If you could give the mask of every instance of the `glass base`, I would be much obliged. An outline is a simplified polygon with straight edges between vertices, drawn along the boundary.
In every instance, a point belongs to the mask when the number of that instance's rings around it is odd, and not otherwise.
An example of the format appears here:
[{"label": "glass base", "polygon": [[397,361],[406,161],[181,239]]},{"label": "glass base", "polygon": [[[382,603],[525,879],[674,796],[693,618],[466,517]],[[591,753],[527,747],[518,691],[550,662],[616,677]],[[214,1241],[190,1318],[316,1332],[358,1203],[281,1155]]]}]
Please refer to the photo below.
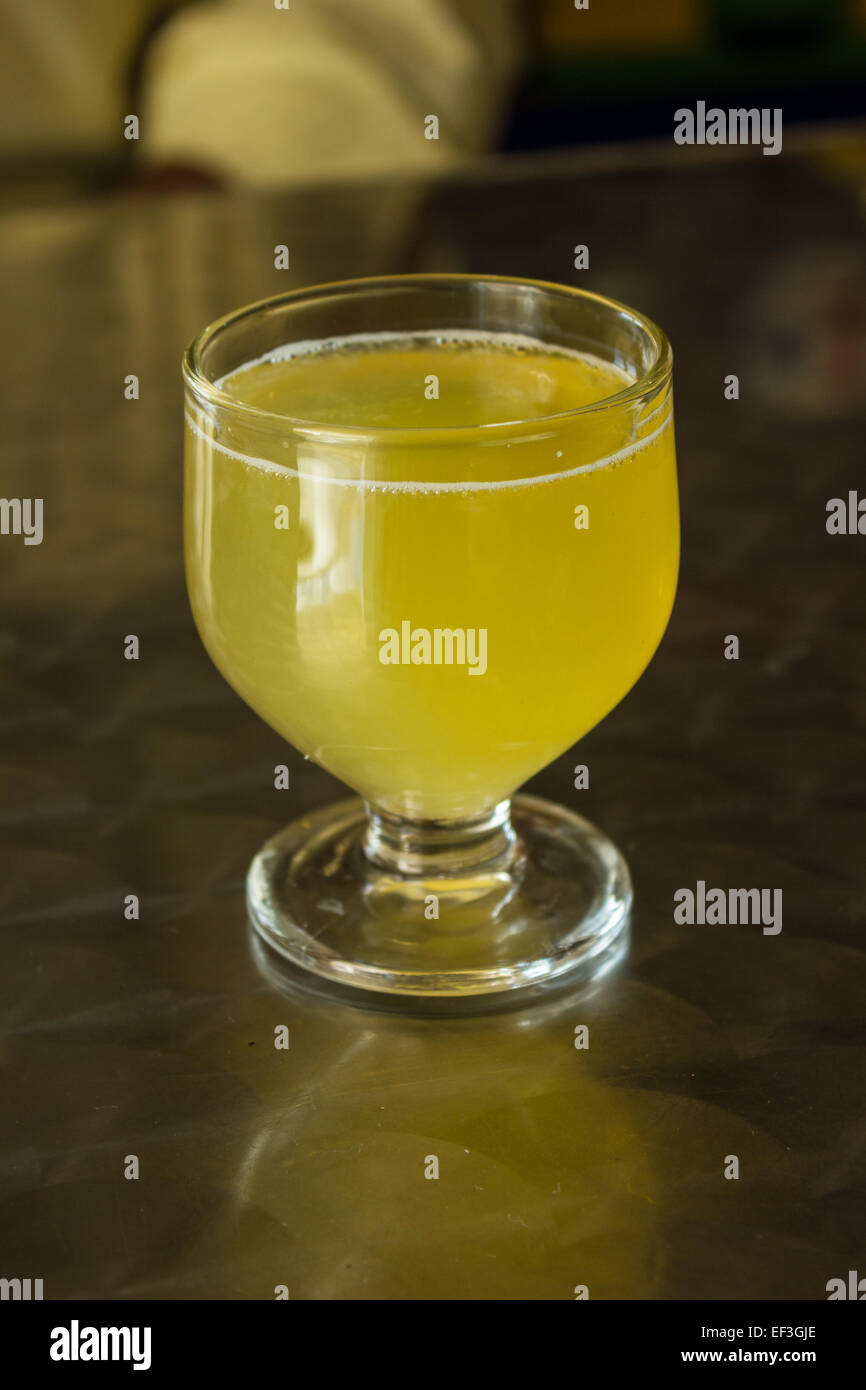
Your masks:
[{"label": "glass base", "polygon": [[628,868],[613,843],[579,815],[541,799],[522,794],[496,808],[492,816],[458,827],[441,823],[406,823],[351,798],[296,820],[268,840],[252,862],[247,879],[247,904],[252,924],[264,941],[294,964],[341,985],[394,996],[454,998],[511,991],[560,978],[594,979],[622,958],[627,942],[632,892]]}]

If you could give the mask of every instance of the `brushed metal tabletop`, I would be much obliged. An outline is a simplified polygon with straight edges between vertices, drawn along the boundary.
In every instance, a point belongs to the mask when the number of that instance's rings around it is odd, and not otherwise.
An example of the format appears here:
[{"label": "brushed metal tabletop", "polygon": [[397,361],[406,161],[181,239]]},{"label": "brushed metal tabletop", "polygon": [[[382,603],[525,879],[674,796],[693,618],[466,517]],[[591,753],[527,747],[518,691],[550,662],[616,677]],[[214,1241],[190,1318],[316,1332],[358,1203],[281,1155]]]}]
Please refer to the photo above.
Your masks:
[{"label": "brushed metal tabletop", "polygon": [[[789,142],[780,157],[654,153],[643,166],[627,157],[505,162],[433,185],[390,184],[271,197],[213,194],[7,208],[0,219],[3,310],[4,496],[44,498],[43,544],[0,535],[3,1041],[0,1276],[43,1278],[45,1298],[269,1299],[284,1285],[292,1299],[573,1299],[580,1285],[594,1298],[825,1298],[827,1280],[864,1265],[866,781],[865,535],[828,535],[826,502],[865,485],[862,442],[866,404],[866,144],[854,134]],[[673,340],[684,547],[678,602],[660,650],[638,686],[598,729],[528,785],[599,823],[627,853],[636,889],[630,962],[592,994],[560,993],[532,1006],[462,1018],[392,1014],[302,992],[254,955],[245,922],[242,879],[253,852],[280,824],[345,792],[254,717],[208,662],[186,606],[180,539],[180,350],[206,322],[241,303],[316,281],[399,270],[464,270],[563,280],[612,294],[657,318]],[[673,893],[697,885],[782,889],[783,928],[676,924]],[[289,761],[291,789],[273,789],[274,764]],[[590,789],[574,790],[575,763],[590,766]],[[589,246],[590,270],[573,269],[574,245]],[[289,246],[290,270],[273,268],[278,244]],[[139,636],[139,660],[123,659],[127,635]],[[728,635],[740,638],[740,660],[724,659]],[[139,920],[123,916],[128,894],[140,898]],[[127,376],[139,378],[139,399],[125,399]],[[589,1048],[575,1048],[577,1026],[589,1027]]]}]

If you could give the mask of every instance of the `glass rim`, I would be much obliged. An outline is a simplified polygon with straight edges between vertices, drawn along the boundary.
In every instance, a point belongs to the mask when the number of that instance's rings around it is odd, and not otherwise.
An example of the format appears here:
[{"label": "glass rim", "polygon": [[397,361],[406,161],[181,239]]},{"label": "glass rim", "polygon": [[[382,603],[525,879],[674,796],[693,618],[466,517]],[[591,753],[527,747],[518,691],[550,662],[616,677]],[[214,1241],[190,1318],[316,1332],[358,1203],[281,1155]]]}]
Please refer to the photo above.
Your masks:
[{"label": "glass rim", "polygon": [[[469,434],[488,436],[493,432],[555,427],[580,416],[625,405],[652,394],[672,374],[673,354],[667,335],[650,317],[620,301],[599,293],[555,282],[516,276],[430,272],[359,277],[307,286],[251,302],[210,322],[196,335],[183,354],[182,371],[185,385],[213,409],[281,426],[303,434],[337,440],[381,438],[394,440],[431,439],[439,441]],[[248,318],[278,306],[300,304],[336,294],[346,297],[373,287],[454,286],[471,284],[501,284],[534,289],[581,301],[591,301],[609,311],[626,316],[646,334],[655,352],[650,366],[619,391],[593,402],[551,414],[470,425],[377,426],[350,425],[312,420],[262,408],[239,399],[212,381],[203,370],[202,355],[217,335]],[[540,346],[556,346],[538,337]],[[351,335],[334,335],[335,342]]]}]

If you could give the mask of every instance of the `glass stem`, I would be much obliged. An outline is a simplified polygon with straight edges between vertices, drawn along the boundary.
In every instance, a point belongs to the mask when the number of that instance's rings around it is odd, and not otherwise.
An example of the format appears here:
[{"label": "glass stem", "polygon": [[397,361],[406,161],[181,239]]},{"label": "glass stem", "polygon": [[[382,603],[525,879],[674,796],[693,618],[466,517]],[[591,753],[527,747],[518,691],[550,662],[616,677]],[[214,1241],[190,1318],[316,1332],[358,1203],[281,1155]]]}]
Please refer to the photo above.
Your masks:
[{"label": "glass stem", "polygon": [[511,822],[511,801],[507,799],[482,815],[447,821],[407,819],[367,804],[367,825],[364,837],[364,850],[367,858],[379,867],[404,876],[436,878],[483,870],[509,868],[518,854],[518,841]]}]

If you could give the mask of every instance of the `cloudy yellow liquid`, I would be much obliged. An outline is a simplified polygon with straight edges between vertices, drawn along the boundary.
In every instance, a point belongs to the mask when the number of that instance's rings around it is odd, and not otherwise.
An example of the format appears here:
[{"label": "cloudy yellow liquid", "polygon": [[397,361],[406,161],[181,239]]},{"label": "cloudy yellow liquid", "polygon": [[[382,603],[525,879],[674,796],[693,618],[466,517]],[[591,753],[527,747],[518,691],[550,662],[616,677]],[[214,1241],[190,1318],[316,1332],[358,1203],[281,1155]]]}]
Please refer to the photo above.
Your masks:
[{"label": "cloudy yellow liquid", "polygon": [[193,406],[187,416],[185,528],[189,592],[199,630],[213,661],[247,703],[294,745],[376,805],[406,816],[445,818],[479,813],[500,801],[602,719],[635,683],[659,642],[671,610],[678,568],[679,526],[670,400],[563,414],[614,396],[632,383],[618,368],[592,358],[542,349],[527,339],[457,335],[385,337],[303,347],[247,366],[222,382],[223,391],[271,416],[228,412],[217,426]]}]

